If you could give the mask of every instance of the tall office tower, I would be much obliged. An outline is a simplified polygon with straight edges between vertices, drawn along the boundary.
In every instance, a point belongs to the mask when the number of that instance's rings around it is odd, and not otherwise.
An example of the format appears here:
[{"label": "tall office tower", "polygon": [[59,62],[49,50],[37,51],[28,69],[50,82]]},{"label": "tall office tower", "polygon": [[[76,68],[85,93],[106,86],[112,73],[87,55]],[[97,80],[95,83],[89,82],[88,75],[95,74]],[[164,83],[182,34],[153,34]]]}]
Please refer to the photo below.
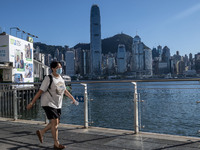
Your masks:
[{"label": "tall office tower", "polygon": [[60,60],[59,59],[59,49],[56,49],[54,55],[54,61]]},{"label": "tall office tower", "polygon": [[137,35],[133,38],[132,53],[131,67],[131,71],[135,72],[136,74],[140,74],[144,69],[144,46],[142,42],[141,43],[141,38]]},{"label": "tall office tower", "polygon": [[75,48],[75,70],[76,74],[78,74],[83,75],[84,73],[84,69],[83,54],[83,50],[81,48],[77,48],[76,50]]},{"label": "tall office tower", "polygon": [[165,46],[162,51],[162,62],[166,62],[167,64],[167,68],[166,72],[170,72],[170,49],[166,46]]},{"label": "tall office tower", "polygon": [[185,64],[183,60],[181,60],[177,62],[177,74],[179,75],[183,75],[183,74],[185,70]]},{"label": "tall office tower", "polygon": [[192,53],[190,53],[189,56],[189,61],[192,61],[193,57],[192,59]]},{"label": "tall office tower", "polygon": [[196,53],[198,54],[195,54],[195,69],[198,74],[200,74],[200,53]]},{"label": "tall office tower", "polygon": [[157,45],[157,50],[159,54],[159,61],[162,61],[162,46],[160,44],[158,47]]},{"label": "tall office tower", "polygon": [[152,75],[152,50],[147,47],[142,41],[141,43],[141,39],[137,34],[133,39],[132,51],[131,68],[132,73],[137,77],[143,77],[143,75],[148,76],[148,77]]},{"label": "tall office tower", "polygon": [[59,54],[59,58],[58,59],[59,61],[64,60],[64,56],[60,51]]},{"label": "tall office tower", "polygon": [[152,50],[147,48],[148,49],[144,49],[144,69],[145,75],[152,76],[153,72],[152,65]]},{"label": "tall office tower", "polygon": [[162,61],[165,62],[169,62],[170,58],[170,49],[166,46],[165,46],[162,51],[163,51],[162,54]]},{"label": "tall office tower", "polygon": [[90,54],[88,53],[91,51],[87,50],[83,50],[83,63],[84,69],[83,67],[84,76],[89,74],[89,58]]},{"label": "tall office tower", "polygon": [[157,49],[155,48],[153,48],[152,51],[152,59],[157,59],[159,57],[159,53]]},{"label": "tall office tower", "polygon": [[117,60],[117,65],[118,73],[123,73],[127,70],[126,65],[127,67],[126,60],[127,62],[126,57],[126,52],[125,45],[119,44],[121,45],[118,45]]},{"label": "tall office tower", "polygon": [[116,73],[115,69],[116,63],[115,62],[115,58],[112,54],[111,56],[108,56],[107,61],[107,65],[108,73],[109,75],[114,74]]},{"label": "tall office tower", "polygon": [[184,60],[186,66],[190,65],[189,64],[189,59],[186,53],[185,56],[183,60]]},{"label": "tall office tower", "polygon": [[65,52],[67,53],[65,55],[66,67],[66,73],[65,71],[66,75],[73,76],[75,75],[74,71],[75,73],[75,55],[74,50],[69,50]]},{"label": "tall office tower", "polygon": [[45,57],[45,65],[50,66],[51,60],[52,59],[51,54],[46,54]]},{"label": "tall office tower", "polygon": [[97,5],[93,5],[91,9],[90,24],[90,60],[90,74],[96,76],[96,75],[100,75],[102,71],[101,67],[102,57],[101,52],[102,54],[101,41],[101,30],[100,15],[100,11],[98,6]]}]

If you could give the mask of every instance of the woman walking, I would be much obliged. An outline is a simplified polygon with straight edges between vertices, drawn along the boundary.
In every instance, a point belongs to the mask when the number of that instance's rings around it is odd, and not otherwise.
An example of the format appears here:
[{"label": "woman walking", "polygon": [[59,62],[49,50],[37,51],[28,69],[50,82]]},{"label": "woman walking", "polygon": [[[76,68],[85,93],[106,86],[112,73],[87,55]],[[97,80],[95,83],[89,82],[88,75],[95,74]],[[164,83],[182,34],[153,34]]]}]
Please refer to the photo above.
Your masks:
[{"label": "woman walking", "polygon": [[36,133],[41,143],[43,143],[43,135],[50,129],[54,140],[54,148],[57,149],[63,149],[67,147],[59,143],[58,138],[58,125],[60,120],[63,95],[64,94],[70,98],[71,99],[75,105],[77,102],[74,98],[67,90],[63,78],[60,76],[62,72],[62,67],[60,62],[55,61],[53,62],[52,62],[50,66],[52,71],[51,75],[45,77],[43,81],[39,90],[32,100],[27,106],[27,110],[31,109],[34,104],[41,95],[41,105],[45,111],[46,115],[50,122],[49,123],[45,128],[41,130],[37,130]]}]

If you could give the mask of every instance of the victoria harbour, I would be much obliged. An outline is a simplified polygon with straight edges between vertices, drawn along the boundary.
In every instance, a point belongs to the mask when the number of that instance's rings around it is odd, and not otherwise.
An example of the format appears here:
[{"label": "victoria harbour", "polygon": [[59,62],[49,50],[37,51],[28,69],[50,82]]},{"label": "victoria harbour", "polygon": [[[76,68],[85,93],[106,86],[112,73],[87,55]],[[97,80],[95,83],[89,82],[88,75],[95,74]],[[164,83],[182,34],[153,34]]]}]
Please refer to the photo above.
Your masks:
[{"label": "victoria harbour", "polygon": [[[176,81],[172,82],[138,82],[139,104],[139,125],[140,131],[147,132],[162,133],[166,134],[190,136],[194,136],[199,137],[200,135],[198,131],[200,128],[200,121],[199,117],[200,111],[200,97],[200,92],[199,94],[200,85],[198,81]],[[133,102],[134,92],[133,94],[134,86],[130,83],[93,83],[88,85],[89,107],[89,122],[91,122],[90,126],[91,126],[120,129],[133,130],[134,126],[134,109]],[[63,107],[62,112],[61,123],[84,125],[84,103],[80,102],[79,106],[75,106],[71,104],[69,99],[65,99],[63,102]],[[72,94],[79,96],[83,95],[83,87],[80,85],[72,84]],[[36,118],[31,118],[37,120],[44,120],[44,115],[42,110],[40,110]]]}]

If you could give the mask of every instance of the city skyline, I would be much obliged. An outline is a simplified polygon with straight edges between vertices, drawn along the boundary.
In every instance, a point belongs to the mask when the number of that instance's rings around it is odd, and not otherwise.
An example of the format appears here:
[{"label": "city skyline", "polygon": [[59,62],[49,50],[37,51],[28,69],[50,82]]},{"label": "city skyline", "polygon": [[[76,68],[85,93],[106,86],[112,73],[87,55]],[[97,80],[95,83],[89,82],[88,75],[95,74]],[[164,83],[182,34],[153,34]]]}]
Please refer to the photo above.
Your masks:
[{"label": "city skyline", "polygon": [[71,1],[73,0],[66,1],[62,0],[58,2],[52,1],[41,1],[37,0],[33,2],[22,0],[18,2],[16,1],[9,2],[11,1],[1,0],[1,6],[3,6],[0,11],[2,20],[0,27],[10,35],[10,28],[16,26],[39,37],[38,39],[33,39],[37,42],[41,42],[50,45],[58,45],[62,46],[66,45],[72,47],[79,43],[90,43],[90,9],[93,4],[97,4],[99,6],[101,13],[101,29],[102,39],[107,38],[122,32],[133,37],[137,34],[141,37],[143,42],[151,49],[160,45],[163,47],[168,46],[171,51],[171,55],[174,55],[178,50],[183,57],[186,54],[192,53],[193,55],[200,52],[200,32],[199,28],[200,22],[197,18],[200,18],[200,2],[197,0],[186,1],[188,0],[175,0],[177,1],[169,0],[165,1],[153,0],[149,1],[143,0],[139,1],[131,0],[120,0],[113,2],[113,0],[104,1],[96,0],[92,1],[88,0],[83,1],[79,0]]}]

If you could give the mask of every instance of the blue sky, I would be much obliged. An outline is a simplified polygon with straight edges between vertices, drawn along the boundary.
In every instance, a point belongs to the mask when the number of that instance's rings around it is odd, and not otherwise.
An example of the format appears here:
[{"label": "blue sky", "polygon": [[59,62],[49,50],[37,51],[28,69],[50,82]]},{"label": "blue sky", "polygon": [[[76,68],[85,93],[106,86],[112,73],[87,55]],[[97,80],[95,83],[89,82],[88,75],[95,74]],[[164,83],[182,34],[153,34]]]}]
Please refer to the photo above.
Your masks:
[{"label": "blue sky", "polygon": [[195,54],[200,52],[200,0],[36,0],[32,1],[22,0],[0,0],[0,15],[1,19],[0,23],[0,27],[9,34],[10,32],[10,27],[14,27],[16,26],[39,37],[39,38],[34,41],[45,43],[51,45],[57,45],[73,47],[78,43],[90,43],[90,10],[92,5],[96,4],[100,7],[102,39],[109,37],[122,32],[133,37],[138,34],[146,45],[151,48],[156,47],[159,45],[169,47],[172,55],[178,50],[182,56],[190,53]]}]

